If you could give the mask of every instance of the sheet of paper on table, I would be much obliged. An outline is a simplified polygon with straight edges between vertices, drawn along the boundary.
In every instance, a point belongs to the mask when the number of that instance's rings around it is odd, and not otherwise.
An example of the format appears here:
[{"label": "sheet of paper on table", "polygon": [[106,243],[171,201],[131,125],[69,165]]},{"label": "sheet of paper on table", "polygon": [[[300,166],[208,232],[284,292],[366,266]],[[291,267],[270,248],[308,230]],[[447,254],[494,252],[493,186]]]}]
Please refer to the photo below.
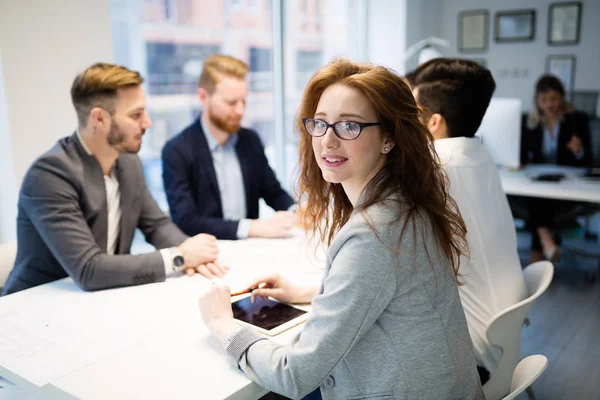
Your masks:
[{"label": "sheet of paper on table", "polygon": [[[185,306],[197,308],[198,293],[205,282],[201,279],[183,277],[162,283],[94,292],[71,291],[63,296],[60,308],[52,298],[44,299],[25,310],[11,309],[11,302],[3,302],[0,314],[0,365],[12,371],[39,386],[46,384],[53,380],[152,337],[153,333],[171,325],[179,314],[173,311]],[[70,296],[74,299],[65,307],[64,296]]]},{"label": "sheet of paper on table", "polygon": [[[198,275],[191,277],[179,275],[161,283],[84,293],[69,279],[37,288],[24,308],[18,293],[0,299],[0,366],[39,386],[43,385],[133,346],[170,340],[175,335],[179,335],[179,345],[191,344],[200,337],[209,336],[197,310],[197,300],[200,292],[208,280]],[[325,259],[322,250],[315,257],[301,234],[291,239],[281,240],[254,239],[242,241],[219,241],[222,261],[232,268],[224,279],[233,291],[243,290],[260,274],[276,270],[291,277],[296,281],[319,282],[323,269]]]}]

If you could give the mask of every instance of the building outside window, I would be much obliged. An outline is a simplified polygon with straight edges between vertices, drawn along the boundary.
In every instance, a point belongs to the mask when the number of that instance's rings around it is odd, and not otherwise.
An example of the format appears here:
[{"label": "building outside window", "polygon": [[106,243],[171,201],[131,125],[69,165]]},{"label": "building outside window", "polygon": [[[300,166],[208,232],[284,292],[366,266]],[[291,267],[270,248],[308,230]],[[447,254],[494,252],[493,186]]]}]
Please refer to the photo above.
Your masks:
[{"label": "building outside window", "polygon": [[[295,116],[305,84],[315,71],[336,56],[348,56],[355,59],[349,37],[350,3],[355,0],[110,0],[115,62],[141,72],[144,77],[148,111],[154,124],[146,133],[140,153],[150,191],[163,209],[168,210],[162,182],[161,150],[165,142],[191,123],[201,111],[197,93],[197,82],[205,57],[214,53],[228,54],[241,59],[249,65],[249,93],[243,125],[257,130],[265,146],[267,155],[283,185],[290,189],[293,185],[293,175],[298,159],[297,151],[298,135],[294,128]],[[275,99],[273,73],[275,67],[283,69],[283,96]],[[273,60],[276,40],[283,46],[283,60]],[[274,1],[283,8],[282,16],[274,16],[272,10]],[[275,132],[275,118],[283,118],[283,132]],[[285,149],[276,148],[275,134],[282,135]],[[275,103],[283,104],[285,116],[275,115]],[[284,152],[283,165],[276,163],[276,154]],[[273,32],[276,25],[282,25],[282,32]],[[274,18],[282,18],[281,24],[274,24]]]},{"label": "building outside window", "polygon": [[292,0],[284,2],[284,38],[283,45],[284,49],[285,93],[285,165],[285,173],[294,182],[297,171],[298,147],[299,132],[295,128],[297,113],[305,86],[315,71],[336,57],[346,57],[356,60],[362,59],[359,53],[352,36],[357,33],[350,22],[355,18],[363,18],[367,16],[358,16],[351,14],[357,10],[352,5],[356,1],[346,0]]}]

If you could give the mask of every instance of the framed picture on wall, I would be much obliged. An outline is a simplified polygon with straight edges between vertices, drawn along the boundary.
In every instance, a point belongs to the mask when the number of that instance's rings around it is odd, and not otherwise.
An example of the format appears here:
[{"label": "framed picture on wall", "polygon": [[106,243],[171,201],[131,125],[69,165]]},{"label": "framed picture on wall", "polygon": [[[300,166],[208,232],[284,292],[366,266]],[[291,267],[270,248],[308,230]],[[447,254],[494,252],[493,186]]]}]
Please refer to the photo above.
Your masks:
[{"label": "framed picture on wall", "polygon": [[546,62],[546,72],[557,76],[563,84],[567,93],[571,93],[573,89],[574,85],[575,63],[575,55],[548,55]]},{"label": "framed picture on wall", "polygon": [[511,42],[530,41],[535,38],[535,30],[536,12],[532,9],[525,10],[501,11],[495,13],[495,22],[494,29],[496,42]]},{"label": "framed picture on wall", "polygon": [[548,44],[553,45],[571,45],[579,43],[581,26],[582,2],[562,2],[560,3],[550,3],[549,8],[548,35]]},{"label": "framed picture on wall", "polygon": [[458,36],[459,50],[462,52],[468,52],[483,51],[487,50],[489,18],[489,13],[485,10],[472,10],[470,11],[464,11],[459,13],[459,29]]}]

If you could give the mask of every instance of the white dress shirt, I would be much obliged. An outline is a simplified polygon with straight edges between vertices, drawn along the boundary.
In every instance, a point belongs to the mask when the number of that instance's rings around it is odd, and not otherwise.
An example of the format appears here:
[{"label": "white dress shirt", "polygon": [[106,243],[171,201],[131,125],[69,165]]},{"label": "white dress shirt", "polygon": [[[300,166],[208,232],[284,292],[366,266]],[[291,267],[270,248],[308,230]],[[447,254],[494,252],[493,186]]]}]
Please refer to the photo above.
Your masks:
[{"label": "white dress shirt", "polygon": [[[115,167],[113,167],[110,176],[104,175],[105,188],[107,199],[107,214],[108,218],[107,225],[107,254],[114,255],[116,251],[119,239],[121,222],[120,193],[120,188]],[[169,248],[165,249],[161,249],[160,252],[164,263],[166,276],[173,274],[173,262],[174,252]],[[94,155],[85,143],[78,131],[77,133],[78,138],[84,149],[88,155]]]},{"label": "white dress shirt", "polygon": [[116,168],[113,168],[110,176],[104,175],[105,186],[107,199],[108,228],[107,233],[107,254],[114,255],[117,248],[120,230],[121,222],[120,193],[119,183],[117,177]]},{"label": "white dress shirt", "polygon": [[517,241],[513,218],[494,161],[476,138],[459,137],[436,140],[434,147],[450,180],[450,194],[457,203],[467,228],[467,240],[470,252],[470,259],[460,257],[460,279],[463,285],[459,287],[459,292],[467,320],[476,355],[478,365],[485,367],[491,374],[495,371],[502,353],[488,342],[485,328],[493,316],[527,297],[527,291],[517,250]]}]

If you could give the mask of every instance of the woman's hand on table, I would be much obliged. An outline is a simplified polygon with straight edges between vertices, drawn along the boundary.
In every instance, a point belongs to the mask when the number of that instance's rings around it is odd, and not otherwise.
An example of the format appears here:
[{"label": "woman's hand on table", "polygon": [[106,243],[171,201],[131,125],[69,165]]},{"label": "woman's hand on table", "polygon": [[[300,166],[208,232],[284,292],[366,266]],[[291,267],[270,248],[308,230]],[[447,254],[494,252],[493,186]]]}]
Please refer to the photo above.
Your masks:
[{"label": "woman's hand on table", "polygon": [[231,292],[229,286],[220,280],[215,279],[202,290],[199,300],[199,307],[203,321],[209,330],[222,342],[226,340],[231,334],[240,327],[234,320],[231,304]]}]

